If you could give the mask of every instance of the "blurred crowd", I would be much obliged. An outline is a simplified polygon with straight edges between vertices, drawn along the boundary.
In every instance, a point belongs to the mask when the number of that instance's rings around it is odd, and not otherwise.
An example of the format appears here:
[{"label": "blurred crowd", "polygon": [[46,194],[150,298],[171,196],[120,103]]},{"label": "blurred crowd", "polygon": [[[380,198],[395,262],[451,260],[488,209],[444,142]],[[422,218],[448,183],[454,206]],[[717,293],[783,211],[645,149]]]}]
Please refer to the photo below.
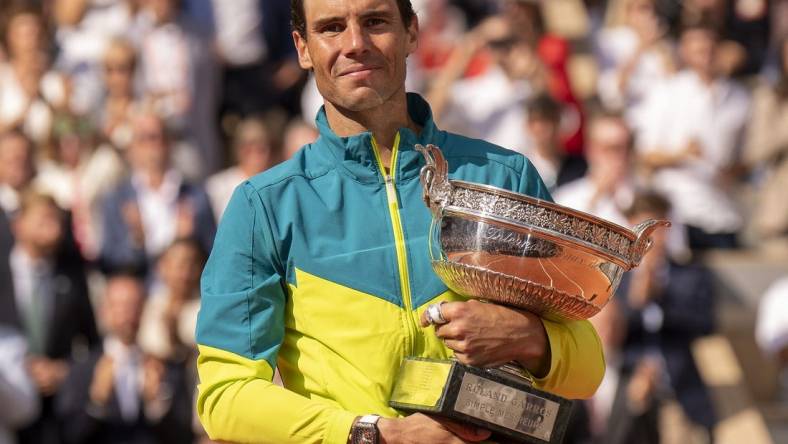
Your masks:
[{"label": "blurred crowd", "polygon": [[[0,10],[0,443],[128,443],[208,441],[195,418],[193,397],[196,386],[194,328],[199,307],[199,277],[225,205],[238,183],[279,163],[318,136],[312,121],[322,101],[310,76],[298,66],[291,35],[288,0],[2,0]],[[700,260],[708,250],[752,249],[788,242],[788,38],[788,0],[412,0],[421,24],[419,48],[409,59],[407,87],[426,96],[440,128],[487,140],[528,155],[558,202],[630,227],[647,218],[669,218],[675,228],[656,236],[652,253],[626,278],[615,301],[594,320],[607,354],[607,375],[596,397],[577,403],[568,443],[660,443],[660,408],[669,401],[679,405],[697,443],[712,442],[717,419],[690,352],[691,341],[714,330],[714,297],[710,274]],[[758,315],[757,338],[766,355],[788,369],[788,279],[773,284]]]}]

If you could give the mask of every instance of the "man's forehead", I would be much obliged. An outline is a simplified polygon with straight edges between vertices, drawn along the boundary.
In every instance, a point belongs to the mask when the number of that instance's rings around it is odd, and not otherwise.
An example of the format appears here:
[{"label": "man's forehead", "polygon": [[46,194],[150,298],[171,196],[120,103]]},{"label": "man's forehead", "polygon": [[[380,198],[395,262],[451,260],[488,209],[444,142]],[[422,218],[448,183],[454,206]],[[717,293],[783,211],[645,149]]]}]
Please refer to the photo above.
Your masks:
[{"label": "man's forehead", "polygon": [[304,0],[304,11],[307,21],[322,18],[329,16],[335,16],[339,17],[353,15],[359,15],[373,11],[397,11],[398,6],[395,0]]}]

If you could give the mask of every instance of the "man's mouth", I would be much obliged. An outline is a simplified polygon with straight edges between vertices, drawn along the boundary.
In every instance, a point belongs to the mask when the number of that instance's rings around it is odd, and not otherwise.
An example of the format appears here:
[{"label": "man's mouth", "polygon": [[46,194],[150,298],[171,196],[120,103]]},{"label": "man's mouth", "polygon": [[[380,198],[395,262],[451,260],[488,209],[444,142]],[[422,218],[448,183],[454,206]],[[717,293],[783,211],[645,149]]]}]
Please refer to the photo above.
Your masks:
[{"label": "man's mouth", "polygon": [[339,77],[363,77],[368,75],[380,68],[376,66],[367,66],[363,65],[361,66],[356,66],[347,68],[340,73]]}]

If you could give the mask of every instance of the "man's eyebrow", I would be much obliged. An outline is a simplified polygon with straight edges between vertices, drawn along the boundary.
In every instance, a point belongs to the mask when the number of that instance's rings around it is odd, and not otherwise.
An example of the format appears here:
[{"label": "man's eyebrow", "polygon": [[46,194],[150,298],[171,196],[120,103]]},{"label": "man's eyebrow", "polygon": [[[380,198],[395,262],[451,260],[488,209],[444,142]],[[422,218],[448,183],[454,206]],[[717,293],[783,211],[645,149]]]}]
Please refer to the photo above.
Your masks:
[{"label": "man's eyebrow", "polygon": [[[312,29],[319,29],[328,24],[347,21],[345,16],[326,16],[325,17],[319,18],[314,21],[312,25]],[[382,18],[394,17],[394,13],[387,9],[372,9],[359,14],[361,19],[366,19],[375,17]]]},{"label": "man's eyebrow", "polygon": [[373,10],[366,11],[360,15],[362,19],[370,18],[374,17],[378,18],[385,17],[393,17],[394,13],[388,9],[379,9]]},{"label": "man's eyebrow", "polygon": [[318,29],[325,25],[332,23],[340,22],[344,22],[345,18],[341,16],[327,16],[315,20],[312,24],[312,29]]}]

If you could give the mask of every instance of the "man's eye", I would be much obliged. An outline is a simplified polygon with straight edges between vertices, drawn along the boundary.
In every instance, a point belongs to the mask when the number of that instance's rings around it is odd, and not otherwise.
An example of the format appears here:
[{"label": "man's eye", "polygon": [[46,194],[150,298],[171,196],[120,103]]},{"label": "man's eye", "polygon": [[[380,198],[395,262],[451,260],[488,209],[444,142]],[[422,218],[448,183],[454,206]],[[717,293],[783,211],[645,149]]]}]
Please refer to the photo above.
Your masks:
[{"label": "man's eye", "polygon": [[370,26],[378,26],[386,23],[387,22],[383,19],[379,18],[371,18],[367,20],[367,25]]},{"label": "man's eye", "polygon": [[338,23],[331,23],[333,24],[328,24],[322,27],[320,31],[322,32],[329,33],[338,33],[343,31],[344,27],[342,24]]}]

